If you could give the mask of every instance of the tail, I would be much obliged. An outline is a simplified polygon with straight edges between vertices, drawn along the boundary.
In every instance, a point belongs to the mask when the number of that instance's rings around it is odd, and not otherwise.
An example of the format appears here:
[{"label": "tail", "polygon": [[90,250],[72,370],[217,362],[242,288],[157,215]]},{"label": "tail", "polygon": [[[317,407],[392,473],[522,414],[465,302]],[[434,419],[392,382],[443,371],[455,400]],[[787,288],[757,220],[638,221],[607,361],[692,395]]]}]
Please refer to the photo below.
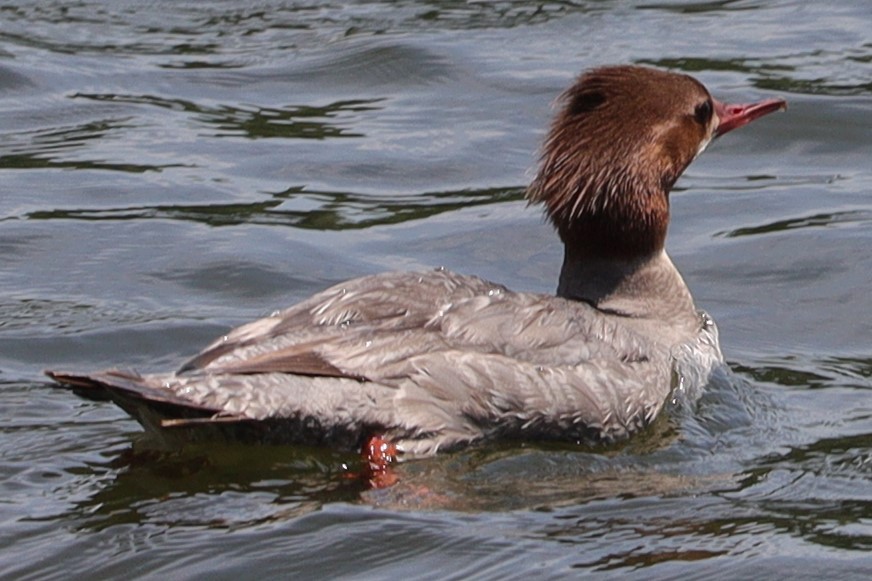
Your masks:
[{"label": "tail", "polygon": [[159,431],[165,428],[190,426],[206,423],[221,423],[247,421],[246,417],[229,416],[221,410],[202,406],[178,396],[170,390],[163,389],[157,385],[153,377],[146,378],[134,371],[122,370],[110,370],[89,374],[70,373],[50,370],[44,373],[62,387],[70,389],[79,396],[90,400],[112,401],[148,429]]},{"label": "tail", "polygon": [[[146,430],[163,440],[182,441],[221,439],[253,443],[309,443],[311,439],[301,429],[299,418],[256,420],[219,409],[204,406],[178,396],[171,390],[163,388],[164,376],[143,376],[130,370],[109,370],[95,373],[84,374],[55,371],[45,371],[46,375],[63,387],[71,390],[79,396],[93,400],[112,401],[142,425]],[[354,447],[358,435],[348,434],[343,442],[349,448]],[[336,439],[342,434],[332,434]]]}]

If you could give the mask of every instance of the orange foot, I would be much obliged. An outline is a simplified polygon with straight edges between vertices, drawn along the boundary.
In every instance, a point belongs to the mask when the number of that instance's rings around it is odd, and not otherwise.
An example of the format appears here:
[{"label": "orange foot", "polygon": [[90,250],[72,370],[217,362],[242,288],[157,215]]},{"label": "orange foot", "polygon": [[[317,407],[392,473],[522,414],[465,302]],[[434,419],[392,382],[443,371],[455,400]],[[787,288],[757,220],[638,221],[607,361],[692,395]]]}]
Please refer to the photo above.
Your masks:
[{"label": "orange foot", "polygon": [[372,488],[387,488],[397,483],[399,479],[391,467],[397,460],[398,452],[395,445],[380,435],[375,435],[368,438],[364,443],[361,452],[364,468],[362,476],[367,479]]}]

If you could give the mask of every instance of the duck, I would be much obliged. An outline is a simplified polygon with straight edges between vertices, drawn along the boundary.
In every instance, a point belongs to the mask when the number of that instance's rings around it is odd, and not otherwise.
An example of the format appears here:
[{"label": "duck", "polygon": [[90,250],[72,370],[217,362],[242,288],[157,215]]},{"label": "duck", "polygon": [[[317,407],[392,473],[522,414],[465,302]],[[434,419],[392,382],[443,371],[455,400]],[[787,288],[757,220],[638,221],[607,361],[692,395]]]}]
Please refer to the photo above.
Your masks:
[{"label": "duck", "polygon": [[123,368],[87,373],[46,370],[53,381],[85,398],[111,400],[154,434],[181,432],[256,442],[302,444],[365,452],[392,460],[424,457],[495,439],[566,442],[594,446],[627,440],[652,425],[676,389],[698,394],[724,362],[714,321],[696,306],[689,289],[665,250],[670,211],[670,190],[688,166],[716,138],[787,106],[779,97],[746,104],[726,104],[713,98],[703,84],[687,74],[636,65],[611,65],[584,71],[556,101],[556,111],[542,146],[538,169],[526,193],[529,204],[541,205],[563,244],[564,256],[555,294],[517,292],[494,282],[440,268],[425,272],[390,272],[353,279],[327,289],[291,307],[229,331],[172,372],[143,374]]}]

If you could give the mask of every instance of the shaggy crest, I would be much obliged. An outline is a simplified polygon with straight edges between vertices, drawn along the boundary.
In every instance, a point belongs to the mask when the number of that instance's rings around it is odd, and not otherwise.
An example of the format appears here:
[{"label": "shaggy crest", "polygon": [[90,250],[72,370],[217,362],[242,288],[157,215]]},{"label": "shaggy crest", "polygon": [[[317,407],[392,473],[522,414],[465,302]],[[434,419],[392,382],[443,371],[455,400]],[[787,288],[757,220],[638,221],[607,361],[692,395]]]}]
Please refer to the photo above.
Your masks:
[{"label": "shaggy crest", "polygon": [[712,136],[712,100],[707,90],[692,77],[638,66],[612,66],[592,70],[582,75],[559,99],[559,108],[544,144],[538,174],[528,190],[530,203],[543,203],[549,218],[566,244],[597,243],[596,252],[624,256],[653,252],[663,247],[669,216],[668,193],[675,181]]}]

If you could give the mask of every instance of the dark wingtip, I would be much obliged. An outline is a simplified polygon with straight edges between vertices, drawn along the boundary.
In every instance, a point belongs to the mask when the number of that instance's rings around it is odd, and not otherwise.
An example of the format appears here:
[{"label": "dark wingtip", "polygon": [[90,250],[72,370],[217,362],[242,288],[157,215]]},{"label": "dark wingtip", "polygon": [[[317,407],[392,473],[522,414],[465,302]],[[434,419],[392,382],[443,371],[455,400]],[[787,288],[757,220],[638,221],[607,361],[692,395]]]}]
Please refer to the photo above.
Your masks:
[{"label": "dark wingtip", "polygon": [[85,375],[51,370],[45,370],[44,374],[53,380],[58,388],[71,390],[77,395],[86,399],[100,401],[110,400],[108,392],[105,385],[95,379]]},{"label": "dark wingtip", "polygon": [[71,373],[51,370],[45,370],[44,374],[62,386],[66,387],[89,388],[100,387],[100,385],[90,377],[83,375]]}]

